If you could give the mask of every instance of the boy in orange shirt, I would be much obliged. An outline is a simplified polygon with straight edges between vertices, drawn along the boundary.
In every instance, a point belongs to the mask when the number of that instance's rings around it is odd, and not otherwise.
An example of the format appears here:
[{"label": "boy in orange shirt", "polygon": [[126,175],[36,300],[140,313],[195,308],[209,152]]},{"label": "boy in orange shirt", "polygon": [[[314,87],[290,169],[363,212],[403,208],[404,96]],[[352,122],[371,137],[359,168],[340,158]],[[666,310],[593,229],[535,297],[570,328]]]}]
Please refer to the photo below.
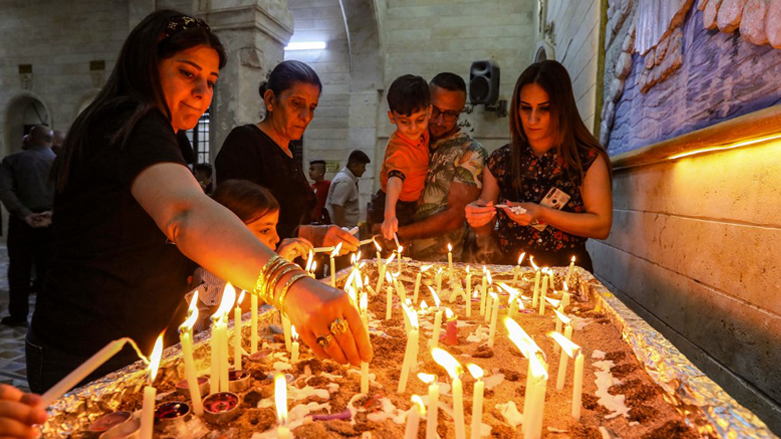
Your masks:
[{"label": "boy in orange shirt", "polygon": [[411,75],[403,75],[392,82],[387,95],[389,106],[388,116],[396,128],[389,138],[380,175],[381,189],[372,199],[368,214],[371,224],[381,224],[382,235],[388,240],[392,240],[399,227],[411,223],[417,207],[417,201],[424,187],[425,178],[428,171],[429,150],[428,146],[429,142],[428,122],[431,110],[429,85],[422,77]]}]

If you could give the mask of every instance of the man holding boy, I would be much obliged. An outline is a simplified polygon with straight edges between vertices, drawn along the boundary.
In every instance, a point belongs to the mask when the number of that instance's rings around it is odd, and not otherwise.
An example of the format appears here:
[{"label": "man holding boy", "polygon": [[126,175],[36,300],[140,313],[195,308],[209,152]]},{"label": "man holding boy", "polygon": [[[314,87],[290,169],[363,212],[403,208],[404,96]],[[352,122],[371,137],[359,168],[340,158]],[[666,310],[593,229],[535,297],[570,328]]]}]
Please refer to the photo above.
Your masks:
[{"label": "man holding boy", "polygon": [[436,75],[429,84],[431,96],[432,112],[428,127],[430,135],[430,155],[428,171],[413,223],[399,228],[398,237],[403,241],[412,241],[412,255],[415,259],[427,261],[447,261],[448,244],[453,245],[453,259],[460,260],[466,233],[465,206],[479,197],[482,188],[483,170],[488,155],[483,146],[466,133],[461,132],[458,122],[458,118],[466,103],[466,85],[463,79],[455,74],[446,72]]}]

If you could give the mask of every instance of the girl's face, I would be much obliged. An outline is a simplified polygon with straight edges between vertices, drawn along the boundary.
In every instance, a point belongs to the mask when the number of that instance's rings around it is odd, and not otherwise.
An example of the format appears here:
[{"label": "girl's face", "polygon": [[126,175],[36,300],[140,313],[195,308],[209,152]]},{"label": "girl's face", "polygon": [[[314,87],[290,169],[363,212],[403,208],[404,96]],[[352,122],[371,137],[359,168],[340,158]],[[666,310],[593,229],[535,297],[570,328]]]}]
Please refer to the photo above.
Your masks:
[{"label": "girl's face", "polygon": [[530,144],[534,147],[547,150],[553,143],[555,138],[550,121],[550,106],[549,97],[545,90],[537,84],[531,83],[522,87],[520,94],[520,102],[518,112],[524,132]]},{"label": "girl's face", "polygon": [[208,108],[212,100],[214,87],[218,78],[219,62],[219,56],[215,50],[205,45],[200,45],[177,53],[170,58],[161,60],[158,67],[161,84],[166,103],[171,113],[172,125],[175,131],[194,128],[202,115]]},{"label": "girl's face", "polygon": [[246,224],[249,229],[257,238],[271,249],[275,250],[280,239],[277,233],[276,228],[279,217],[279,210],[268,213],[255,221]]},{"label": "girl's face", "polygon": [[267,110],[271,111],[270,120],[271,124],[279,135],[289,140],[297,140],[301,138],[312,119],[319,100],[320,90],[317,85],[299,82],[295,82],[292,87],[282,92],[271,100],[267,100]]}]

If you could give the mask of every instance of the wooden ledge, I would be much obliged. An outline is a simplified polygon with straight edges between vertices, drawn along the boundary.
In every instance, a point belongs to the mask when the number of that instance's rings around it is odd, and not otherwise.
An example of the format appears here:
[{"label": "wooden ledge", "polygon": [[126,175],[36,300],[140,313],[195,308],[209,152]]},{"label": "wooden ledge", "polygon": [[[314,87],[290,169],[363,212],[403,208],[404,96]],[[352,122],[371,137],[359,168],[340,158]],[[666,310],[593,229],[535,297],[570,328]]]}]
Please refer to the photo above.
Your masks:
[{"label": "wooden ledge", "polygon": [[715,148],[721,148],[726,149],[738,143],[775,136],[781,136],[781,104],[715,124],[711,126],[643,147],[639,149],[614,156],[611,160],[614,170],[643,166],[669,160],[674,156],[689,153],[695,153],[700,150]]}]

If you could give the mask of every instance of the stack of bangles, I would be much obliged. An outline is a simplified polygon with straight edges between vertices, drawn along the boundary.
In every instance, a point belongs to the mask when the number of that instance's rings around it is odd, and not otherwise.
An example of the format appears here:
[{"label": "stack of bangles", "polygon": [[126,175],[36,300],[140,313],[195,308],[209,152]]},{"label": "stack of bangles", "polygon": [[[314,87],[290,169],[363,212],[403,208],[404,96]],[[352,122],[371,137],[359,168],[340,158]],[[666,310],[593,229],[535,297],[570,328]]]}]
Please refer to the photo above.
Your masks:
[{"label": "stack of bangles", "polygon": [[[296,282],[310,276],[298,266],[275,254],[263,267],[260,272],[257,281],[253,294],[257,295],[265,302],[273,305],[284,314],[284,300],[291,286]],[[275,298],[274,295],[278,281],[286,275],[297,270],[287,281],[279,294]]]}]

